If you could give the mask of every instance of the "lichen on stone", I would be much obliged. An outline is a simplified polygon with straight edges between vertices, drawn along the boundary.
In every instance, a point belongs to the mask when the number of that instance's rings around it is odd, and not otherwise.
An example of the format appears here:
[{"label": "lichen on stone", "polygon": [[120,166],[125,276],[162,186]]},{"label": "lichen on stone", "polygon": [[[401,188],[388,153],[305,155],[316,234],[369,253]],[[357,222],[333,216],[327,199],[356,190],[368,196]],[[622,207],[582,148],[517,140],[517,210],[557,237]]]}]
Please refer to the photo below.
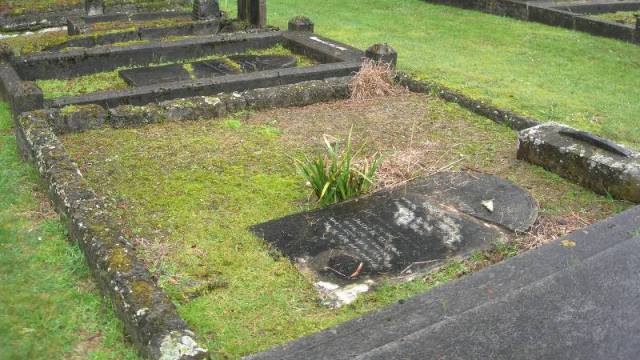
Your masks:
[{"label": "lichen on stone", "polygon": [[173,331],[164,337],[160,346],[160,360],[176,360],[185,358],[200,359],[206,358],[208,352],[204,349],[199,347],[192,337],[177,331]]}]

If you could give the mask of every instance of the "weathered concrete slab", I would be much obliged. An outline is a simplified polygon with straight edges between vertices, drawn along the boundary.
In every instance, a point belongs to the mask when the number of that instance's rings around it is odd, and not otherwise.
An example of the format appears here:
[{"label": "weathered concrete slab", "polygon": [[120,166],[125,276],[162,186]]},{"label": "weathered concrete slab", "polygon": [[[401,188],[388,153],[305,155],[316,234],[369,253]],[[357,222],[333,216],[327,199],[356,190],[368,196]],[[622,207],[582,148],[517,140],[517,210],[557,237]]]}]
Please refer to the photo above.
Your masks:
[{"label": "weathered concrete slab", "polygon": [[229,56],[229,59],[238,64],[244,72],[249,72],[280,69],[295,67],[297,62],[297,58],[293,56],[271,55],[236,55],[232,56]]},{"label": "weathered concrete slab", "polygon": [[208,60],[204,61],[195,62],[190,64],[193,68],[194,74],[197,78],[205,78],[217,76],[221,76],[234,74],[239,73],[239,70],[232,67],[224,61],[220,60]]},{"label": "weathered concrete slab", "polygon": [[153,67],[137,68],[133,69],[121,70],[119,74],[125,82],[132,86],[141,86],[158,84],[172,82],[188,80],[190,79],[190,74],[186,71],[182,65],[178,64],[169,65]]},{"label": "weathered concrete slab", "polygon": [[404,276],[438,264],[447,258],[469,254],[473,251],[485,248],[496,242],[507,238],[506,229],[527,230],[535,221],[537,212],[535,203],[528,193],[509,182],[486,174],[465,172],[461,173],[445,173],[415,181],[391,191],[384,191],[318,210],[289,216],[253,227],[253,231],[302,266],[315,272],[321,282],[315,285],[327,291],[327,281],[333,292],[336,284],[345,285],[361,280],[376,281],[378,276]]},{"label": "weathered concrete slab", "polygon": [[427,358],[464,359],[470,358],[525,359],[537,358],[631,359],[640,351],[637,335],[640,330],[640,319],[637,315],[640,295],[640,206],[565,237],[575,242],[575,247],[564,247],[560,241],[551,243],[392,306],[327,330],[249,357],[253,359],[404,359]]},{"label": "weathered concrete slab", "polygon": [[604,139],[560,124],[547,123],[521,131],[519,139],[518,159],[525,160],[544,167],[562,176],[602,194],[610,194],[617,198],[636,202],[640,202],[640,154]]}]

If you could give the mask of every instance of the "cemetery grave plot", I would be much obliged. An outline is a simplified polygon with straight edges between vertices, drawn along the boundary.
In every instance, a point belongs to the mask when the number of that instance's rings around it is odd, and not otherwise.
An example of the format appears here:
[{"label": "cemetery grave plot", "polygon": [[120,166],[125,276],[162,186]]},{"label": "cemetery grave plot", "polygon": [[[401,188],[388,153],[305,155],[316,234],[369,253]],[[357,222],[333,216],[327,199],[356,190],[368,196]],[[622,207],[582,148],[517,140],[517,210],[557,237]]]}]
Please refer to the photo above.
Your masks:
[{"label": "cemetery grave plot", "polygon": [[604,0],[582,1],[550,1],[538,0],[534,1],[512,0],[482,1],[450,0],[426,0],[430,2],[478,10],[502,16],[508,16],[523,20],[537,22],[552,26],[556,26],[589,33],[595,35],[617,39],[636,44],[640,43],[639,24],[635,17],[630,17],[630,13],[637,12],[640,8],[640,1],[610,1]]},{"label": "cemetery grave plot", "polygon": [[[307,32],[289,31],[258,31],[216,35],[167,41],[153,41],[148,43],[118,46],[110,45],[88,48],[36,53],[14,57],[6,70],[4,82],[16,87],[29,81],[36,84],[27,86],[34,97],[31,108],[63,107],[68,105],[93,103],[109,107],[125,104],[145,104],[149,102],[201,95],[209,95],[291,83],[307,80],[315,80],[349,75],[359,69],[364,53],[354,48]],[[147,68],[154,80],[147,83],[134,81],[130,73],[144,70],[126,71],[134,68]],[[189,74],[188,79],[184,71],[173,72],[153,67],[180,63]],[[214,64],[212,60],[224,61],[231,69],[221,69],[225,64],[218,63]],[[43,89],[46,101],[40,98]],[[127,81],[134,87],[126,87]]]},{"label": "cemetery grave plot", "polygon": [[[34,12],[38,12],[42,13],[56,11],[68,11],[76,9],[84,8],[85,0],[42,0],[38,1],[22,0],[6,0],[1,13],[6,16],[16,16]],[[132,11],[177,10],[190,10],[191,1],[141,0],[103,0],[105,9],[115,12]]]},{"label": "cemetery grave plot", "polygon": [[[93,188],[107,199],[161,286],[179,305],[179,313],[205,342],[214,356],[236,357],[253,353],[338,323],[423,291],[431,287],[606,217],[631,205],[598,195],[515,158],[517,138],[512,131],[449,103],[428,96],[407,94],[361,102],[342,101],[299,108],[240,113],[224,119],[193,122],[156,124],[134,129],[103,129],[61,136],[61,140]],[[494,175],[507,180],[530,193],[538,206],[538,219],[530,231],[518,234],[506,232],[508,241],[441,264],[429,274],[416,277],[413,281],[397,283],[397,278],[379,279],[371,292],[360,295],[354,303],[334,309],[322,304],[318,291],[314,287],[315,273],[296,268],[296,263],[249,230],[265,222],[317,208],[304,181],[296,172],[293,159],[322,151],[324,133],[344,139],[351,130],[357,146],[364,146],[366,157],[380,151],[385,158],[377,180],[378,187],[399,185],[418,176],[441,175],[449,172],[464,171],[481,176]],[[502,205],[496,200],[494,204],[497,213]]]},{"label": "cemetery grave plot", "polygon": [[260,50],[250,50],[240,54],[224,56],[216,55],[199,58],[184,60],[178,63],[171,63],[151,64],[145,67],[137,66],[122,67],[115,70],[61,80],[56,79],[44,80],[37,80],[36,84],[41,88],[46,99],[52,99],[67,96],[74,96],[101,91],[124,89],[132,87],[207,78],[269,70],[274,70],[297,67],[306,67],[314,65],[317,61],[303,55],[294,53],[280,45],[268,49]]},{"label": "cemetery grave plot", "polygon": [[69,0],[49,0],[39,1],[9,0],[0,4],[0,32],[6,32],[10,33],[60,27],[65,26],[69,18],[84,18],[91,22],[100,21],[112,21],[118,19],[163,17],[179,17],[188,18],[191,10],[191,0],[185,0],[170,1],[162,0],[134,1],[128,0],[89,0],[85,1]]},{"label": "cemetery grave plot", "polygon": [[220,32],[220,26],[216,26],[210,21],[194,21],[187,17],[165,17],[151,20],[120,20],[86,23],[86,33],[75,35],[69,35],[66,26],[44,29],[32,32],[14,33],[0,33],[0,44],[4,44],[10,47],[19,55],[25,55],[45,51],[66,51],[78,48],[85,48],[103,45],[116,45],[120,46],[147,43],[153,40],[165,40],[174,34],[187,36],[194,35],[214,34]]}]

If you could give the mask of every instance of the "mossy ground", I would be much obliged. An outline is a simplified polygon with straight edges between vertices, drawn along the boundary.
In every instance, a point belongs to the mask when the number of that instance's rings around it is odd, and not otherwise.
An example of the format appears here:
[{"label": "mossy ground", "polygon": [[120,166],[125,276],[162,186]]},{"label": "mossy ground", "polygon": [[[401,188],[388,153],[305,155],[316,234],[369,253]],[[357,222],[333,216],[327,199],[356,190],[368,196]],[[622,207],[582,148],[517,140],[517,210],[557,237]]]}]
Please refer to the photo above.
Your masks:
[{"label": "mossy ground", "polygon": [[635,25],[636,23],[636,15],[640,15],[640,10],[635,11],[624,11],[608,13],[597,14],[589,15],[592,17],[624,24]]},{"label": "mossy ground", "polygon": [[8,104],[0,101],[0,305],[0,359],[138,359],[132,348],[124,346],[122,325],[116,318],[112,308],[102,299],[93,283],[82,254],[77,246],[69,243],[66,232],[47,201],[36,173],[32,166],[21,161],[17,153]]},{"label": "mossy ground", "polygon": [[[439,283],[523,250],[531,243],[529,234],[491,252],[475,254],[471,259],[452,261],[429,277],[401,285],[386,284],[352,304],[337,311],[322,307],[309,280],[299,273],[290,261],[280,256],[247,230],[249,226],[316,206],[304,181],[296,172],[293,159],[321,149],[323,133],[344,138],[353,125],[353,138],[360,144],[366,143],[367,153],[380,152],[390,160],[420,151],[420,159],[399,180],[445,168],[454,170],[470,168],[506,177],[531,191],[541,205],[541,218],[545,223],[562,224],[580,219],[582,226],[621,210],[629,205],[598,196],[534,166],[515,160],[516,137],[513,131],[440,100],[417,94],[357,103],[339,102],[302,108],[238,114],[232,118],[190,123],[170,123],[126,130],[107,129],[65,136],[62,140],[94,188],[111,200],[113,208],[130,231],[130,235],[164,287],[179,304],[180,313],[218,356],[235,358],[311,333],[425,290]],[[191,301],[187,292],[189,283],[214,281],[215,285]],[[566,228],[562,228],[553,236],[562,234]]]},{"label": "mossy ground", "polygon": [[[98,73],[67,79],[36,80],[37,85],[41,88],[44,94],[45,98],[54,98],[66,96],[72,96],[101,91],[123,89],[129,86],[119,75],[119,71],[126,69],[131,69],[141,66],[129,66],[127,67],[122,67],[112,71]],[[315,63],[314,61],[302,55],[294,53],[280,45],[268,49],[256,50],[250,50],[243,54],[264,55],[293,55],[298,59],[297,66],[309,66]],[[216,55],[192,59],[186,59],[176,63],[184,63],[203,60],[213,59],[230,60],[223,56]],[[158,66],[170,64],[166,62],[165,63],[153,64],[149,66]],[[191,73],[191,68],[185,64],[185,69]],[[123,45],[128,45],[132,43],[124,43]]]}]

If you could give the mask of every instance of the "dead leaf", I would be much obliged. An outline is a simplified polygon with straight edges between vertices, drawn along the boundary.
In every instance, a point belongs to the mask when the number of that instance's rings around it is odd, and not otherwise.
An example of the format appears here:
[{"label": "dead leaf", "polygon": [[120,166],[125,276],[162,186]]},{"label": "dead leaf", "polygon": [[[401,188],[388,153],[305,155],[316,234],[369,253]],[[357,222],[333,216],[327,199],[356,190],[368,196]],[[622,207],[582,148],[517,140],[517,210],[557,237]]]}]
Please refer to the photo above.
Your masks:
[{"label": "dead leaf", "polygon": [[567,240],[562,240],[561,243],[562,246],[568,248],[572,248],[576,246],[576,242],[572,240],[566,239]]}]

